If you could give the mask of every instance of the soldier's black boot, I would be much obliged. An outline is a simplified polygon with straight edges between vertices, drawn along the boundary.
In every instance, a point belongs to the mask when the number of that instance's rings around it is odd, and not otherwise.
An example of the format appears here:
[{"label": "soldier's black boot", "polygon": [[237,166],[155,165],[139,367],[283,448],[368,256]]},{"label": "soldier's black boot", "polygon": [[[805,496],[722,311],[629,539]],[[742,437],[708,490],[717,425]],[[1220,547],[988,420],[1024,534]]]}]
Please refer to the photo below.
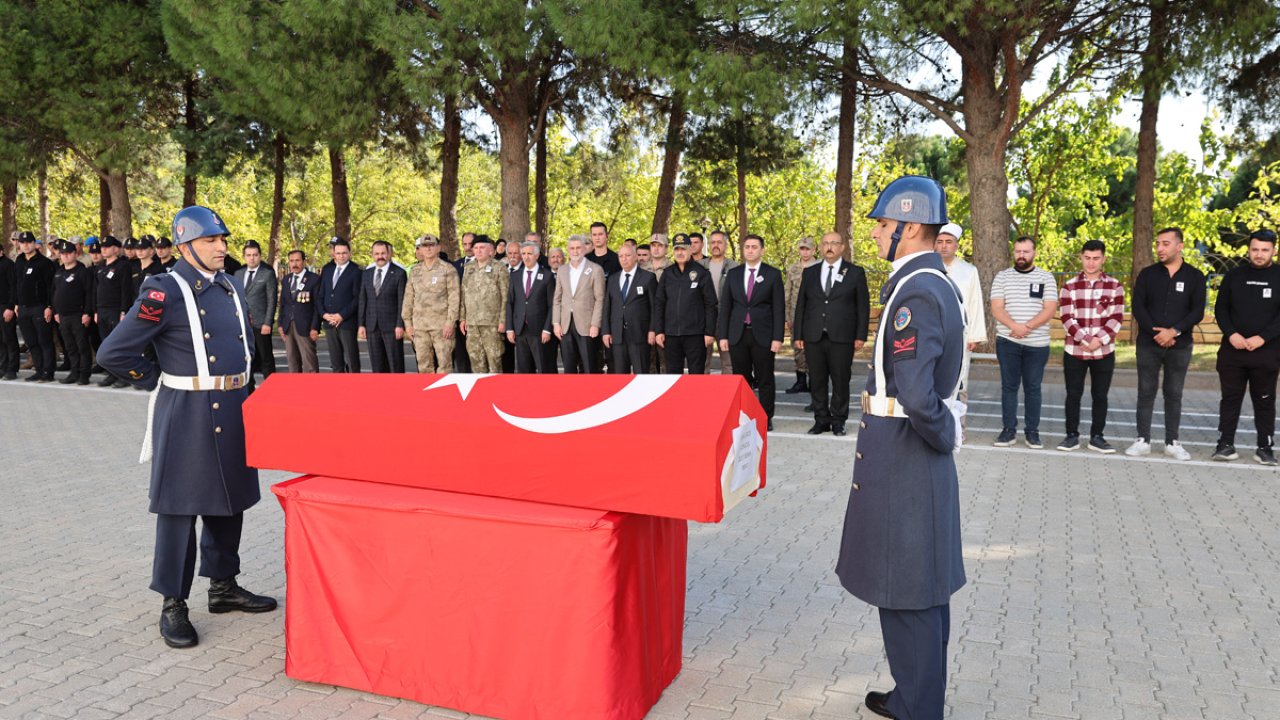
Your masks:
[{"label": "soldier's black boot", "polygon": [[195,647],[198,643],[198,634],[189,620],[187,603],[183,600],[165,597],[159,627],[162,638],[169,647],[178,648]]},{"label": "soldier's black boot", "polygon": [[796,372],[797,381],[784,392],[787,394],[793,394],[809,392],[809,388],[807,384],[807,373],[803,372]]},{"label": "soldier's black boot", "polygon": [[257,595],[239,586],[233,577],[220,580],[211,580],[209,591],[209,612],[214,613],[222,613],[236,611],[255,613],[268,612],[276,609],[277,601],[273,598],[267,596]]}]

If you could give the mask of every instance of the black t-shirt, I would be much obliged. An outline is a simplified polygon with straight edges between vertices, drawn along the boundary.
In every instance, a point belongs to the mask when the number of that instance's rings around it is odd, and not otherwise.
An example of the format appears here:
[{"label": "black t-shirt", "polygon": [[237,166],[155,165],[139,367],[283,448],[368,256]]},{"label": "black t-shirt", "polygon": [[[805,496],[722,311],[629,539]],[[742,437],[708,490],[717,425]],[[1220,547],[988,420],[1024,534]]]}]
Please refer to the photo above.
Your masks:
[{"label": "black t-shirt", "polygon": [[601,266],[605,273],[606,279],[621,271],[621,267],[616,252],[610,249],[606,248],[606,253],[601,256],[597,256],[593,248],[585,254],[585,258]]},{"label": "black t-shirt", "polygon": [[1229,336],[1237,332],[1245,337],[1260,336],[1269,344],[1280,337],[1280,266],[1272,264],[1264,268],[1255,268],[1250,264],[1232,269],[1224,276],[1215,306],[1215,316],[1223,335],[1223,342],[1229,344]]}]

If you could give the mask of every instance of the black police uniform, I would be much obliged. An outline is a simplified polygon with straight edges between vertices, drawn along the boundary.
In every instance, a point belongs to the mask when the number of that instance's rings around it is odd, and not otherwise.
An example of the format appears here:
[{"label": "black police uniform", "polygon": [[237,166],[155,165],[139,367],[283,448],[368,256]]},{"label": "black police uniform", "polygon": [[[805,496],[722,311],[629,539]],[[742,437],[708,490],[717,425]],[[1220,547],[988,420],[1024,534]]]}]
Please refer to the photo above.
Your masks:
[{"label": "black police uniform", "polygon": [[716,336],[718,303],[709,272],[700,264],[691,260],[682,270],[676,262],[668,265],[659,281],[655,314],[655,333],[664,335],[664,350],[666,373],[681,374],[687,364],[690,374],[704,374],[706,358],[705,336]]},{"label": "black police uniform", "polygon": [[51,321],[45,319],[44,312],[52,309],[52,287],[55,264],[37,251],[32,256],[20,255],[15,262],[16,286],[15,291],[18,310],[18,325],[31,353],[35,374],[27,379],[49,381],[53,379],[55,360]]},{"label": "black police uniform", "polygon": [[[1246,385],[1252,400],[1259,448],[1271,449],[1275,426],[1277,378],[1280,373],[1280,266],[1272,264],[1262,269],[1247,265],[1234,268],[1223,277],[1215,307],[1215,317],[1224,337],[1216,359],[1222,394],[1220,404],[1219,445],[1233,446]],[[1236,332],[1245,337],[1260,336],[1266,343],[1253,351],[1235,349],[1228,338]]]},{"label": "black police uniform", "polygon": [[86,315],[91,321],[94,310],[93,272],[87,267],[77,262],[70,268],[59,266],[54,275],[53,304],[65,353],[70,363],[70,374],[61,382],[68,384],[75,382],[82,385],[88,385],[92,366],[92,351],[89,338],[89,329],[85,320]]},{"label": "black police uniform", "polygon": [[[104,341],[119,324],[123,313],[132,302],[131,295],[129,268],[127,259],[118,257],[113,261],[95,267],[94,293],[95,291],[94,305],[100,337]],[[98,384],[105,386],[124,382],[107,372],[105,378]]]},{"label": "black police uniform", "polygon": [[[15,378],[20,363],[19,356],[19,345],[17,333],[16,292],[14,262],[4,253],[0,251],[0,378],[11,380]],[[2,316],[5,311],[12,313],[10,319],[6,320]]]}]

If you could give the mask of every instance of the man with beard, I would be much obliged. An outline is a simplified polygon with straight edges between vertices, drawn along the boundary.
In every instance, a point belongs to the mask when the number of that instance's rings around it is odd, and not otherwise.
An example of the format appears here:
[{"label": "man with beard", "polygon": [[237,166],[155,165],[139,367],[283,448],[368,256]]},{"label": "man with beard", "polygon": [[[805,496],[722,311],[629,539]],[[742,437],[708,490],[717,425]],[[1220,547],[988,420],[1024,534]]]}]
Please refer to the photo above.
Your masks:
[{"label": "man with beard", "polygon": [[1020,385],[1025,393],[1025,419],[1024,438],[1028,448],[1039,449],[1043,447],[1039,434],[1041,410],[1041,385],[1050,350],[1049,324],[1057,309],[1058,294],[1054,278],[1049,272],[1035,267],[1036,242],[1030,236],[1022,236],[1013,241],[1014,267],[1003,270],[994,277],[991,292],[991,311],[997,323],[997,356],[1001,372],[1002,430],[994,443],[997,447],[1010,447],[1016,440],[1018,391]]}]

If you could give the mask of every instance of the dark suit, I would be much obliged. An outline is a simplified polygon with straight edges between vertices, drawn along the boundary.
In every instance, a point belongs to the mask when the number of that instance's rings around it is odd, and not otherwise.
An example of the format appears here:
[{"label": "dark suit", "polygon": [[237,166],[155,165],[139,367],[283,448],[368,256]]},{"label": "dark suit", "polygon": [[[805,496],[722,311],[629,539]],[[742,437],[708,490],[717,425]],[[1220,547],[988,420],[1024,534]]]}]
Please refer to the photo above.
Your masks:
[{"label": "dark suit", "polygon": [[556,374],[555,360],[548,354],[542,339],[542,332],[551,333],[553,324],[551,311],[554,299],[555,283],[554,273],[540,265],[535,265],[534,273],[527,295],[525,289],[526,270],[523,265],[511,274],[505,320],[506,328],[516,333],[515,362],[515,372]]},{"label": "dark suit", "polygon": [[361,268],[349,262],[338,277],[336,285],[333,278],[337,270],[337,264],[328,264],[321,270],[320,299],[321,315],[336,313],[341,316],[342,323],[336,328],[325,321],[325,333],[327,337],[332,371],[336,373],[360,373],[360,360],[357,342],[357,331],[356,320],[358,309]]},{"label": "dark suit", "polygon": [[404,340],[396,338],[395,330],[405,328],[401,312],[407,279],[406,271],[390,262],[382,269],[384,274],[380,287],[375,288],[376,275],[379,269],[375,266],[364,270],[360,288],[359,301],[358,325],[365,328],[372,373],[404,373]]},{"label": "dark suit", "polygon": [[[941,258],[933,252],[921,254],[891,274],[880,300],[885,303],[899,283],[903,287],[884,308],[874,364],[884,373],[884,392],[906,415],[863,413],[837,571],[845,590],[878,609],[890,672],[897,683],[887,707],[897,717],[942,718],[944,710],[950,598],[965,582],[956,469],[953,454],[956,443],[954,417],[944,402],[958,385],[964,353],[964,314],[955,286],[945,277],[926,273],[904,279],[920,268],[943,272]],[[875,394],[875,371],[868,377],[867,392]]]},{"label": "dark suit", "polygon": [[756,385],[762,406],[770,420],[774,414],[776,390],[774,372],[775,354],[771,347],[772,342],[782,342],[785,328],[785,288],[782,273],[776,268],[761,262],[757,269],[755,282],[749,299],[747,295],[746,282],[748,266],[744,264],[730,270],[722,282],[716,338],[728,341],[733,371]]},{"label": "dark suit", "polygon": [[[657,276],[649,271],[636,267],[630,272],[623,270],[607,279],[603,319],[602,334],[611,336],[610,369],[614,374],[647,373],[652,371],[649,365],[650,351],[648,335],[656,327],[656,310]],[[629,273],[630,279],[626,296],[622,295],[622,285]]]},{"label": "dark suit", "polygon": [[[257,369],[262,373],[264,380],[276,370],[271,331],[264,336],[261,332],[261,326],[273,326],[277,306],[278,284],[275,271],[265,263],[261,263],[253,272],[252,282],[248,280],[250,270],[247,266],[240,269],[235,275],[244,287],[255,344]],[[251,372],[249,382],[250,392],[254,387],[254,378]]]},{"label": "dark suit", "polygon": [[284,337],[289,372],[318,372],[318,362],[315,343],[310,336],[311,331],[319,331],[321,321],[318,299],[321,277],[312,272],[303,270],[300,286],[294,274],[287,274],[282,278],[279,308],[278,326]]},{"label": "dark suit", "polygon": [[[810,375],[810,390],[817,424],[843,426],[849,415],[850,384],[855,341],[865,341],[868,333],[869,313],[869,297],[865,273],[858,265],[840,259],[835,266],[828,289],[826,260],[803,270],[797,294],[793,324],[793,337],[802,340]],[[833,385],[828,405],[828,379]]]}]

